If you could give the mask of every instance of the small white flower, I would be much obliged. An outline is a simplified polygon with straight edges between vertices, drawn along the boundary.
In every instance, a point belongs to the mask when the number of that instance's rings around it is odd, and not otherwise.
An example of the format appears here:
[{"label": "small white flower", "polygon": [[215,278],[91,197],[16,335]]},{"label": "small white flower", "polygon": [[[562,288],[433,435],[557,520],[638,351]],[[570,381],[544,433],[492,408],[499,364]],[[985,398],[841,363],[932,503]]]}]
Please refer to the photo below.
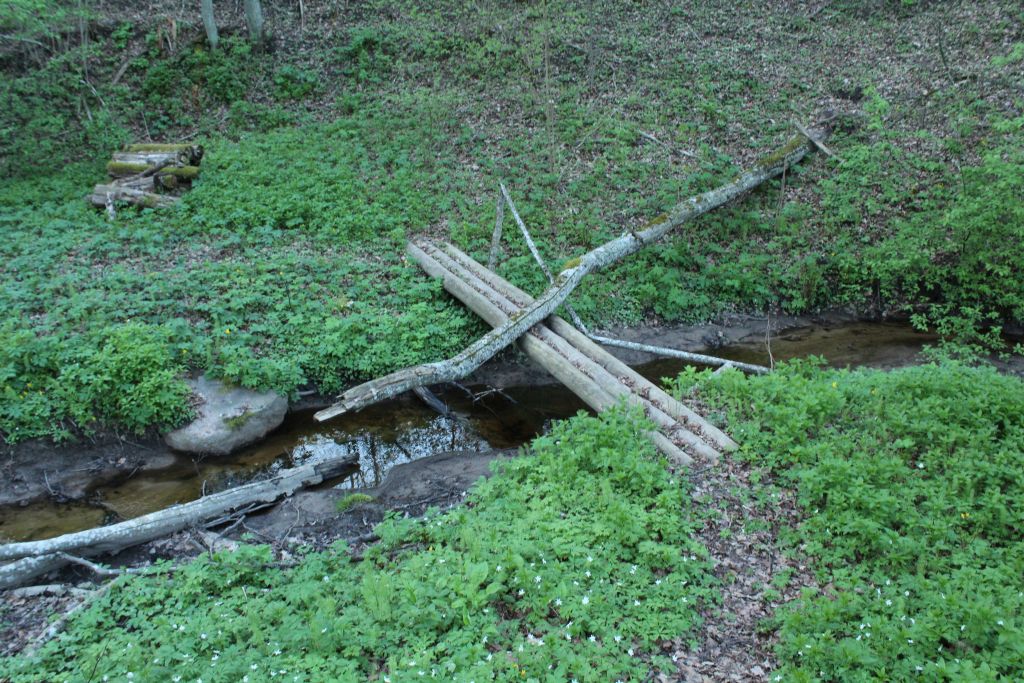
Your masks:
[{"label": "small white flower", "polygon": [[322,581],[325,582],[329,582],[330,580],[330,579],[328,575],[324,575],[322,578]]},{"label": "small white flower", "polygon": [[1004,625],[1004,621],[1001,619],[997,621],[997,625],[1002,626]]},{"label": "small white flower", "polygon": [[277,649],[273,652],[274,656],[278,656],[281,655],[282,651],[279,649]]},{"label": "small white flower", "polygon": [[596,636],[592,634],[591,634],[588,639],[591,642],[596,642]]},{"label": "small white flower", "polygon": [[581,601],[583,605],[588,605],[590,601],[590,599],[588,595],[584,595]]},{"label": "small white flower", "polygon": [[892,601],[891,599],[887,599],[885,602],[886,606],[890,606],[892,605]]},{"label": "small white flower", "polygon": [[524,589],[519,589],[517,593],[518,596],[522,597],[525,593]]},{"label": "small white flower", "polygon": [[535,576],[534,581],[534,582],[538,584],[541,583],[542,580],[540,576]]},{"label": "small white flower", "polygon": [[637,565],[632,565],[629,572],[631,575],[635,574],[637,569]]},{"label": "small white flower", "polygon": [[622,639],[621,635],[615,635],[613,638],[616,643],[620,642]]},{"label": "small white flower", "polygon": [[560,606],[562,605],[562,601],[560,598],[556,598],[555,603],[556,606]]},{"label": "small white flower", "polygon": [[206,640],[207,639],[207,635],[206,633],[202,633],[201,632],[200,637],[202,640]]},{"label": "small white flower", "polygon": [[627,650],[627,654],[631,657],[635,656],[634,655],[634,650],[631,648]]},{"label": "small white flower", "polygon": [[636,599],[635,599],[633,604],[635,605],[633,606],[640,606],[641,604],[640,600]]},{"label": "small white flower", "polygon": [[589,563],[593,562],[593,557],[588,555],[587,558],[587,562]]}]

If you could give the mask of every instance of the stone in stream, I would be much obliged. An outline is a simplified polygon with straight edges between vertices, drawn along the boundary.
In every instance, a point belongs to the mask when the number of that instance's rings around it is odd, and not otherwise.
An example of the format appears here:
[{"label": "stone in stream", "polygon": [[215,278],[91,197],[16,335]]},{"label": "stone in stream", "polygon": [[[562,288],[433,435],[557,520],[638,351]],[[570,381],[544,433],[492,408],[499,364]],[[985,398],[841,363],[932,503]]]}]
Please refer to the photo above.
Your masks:
[{"label": "stone in stream", "polygon": [[273,392],[258,392],[244,388],[230,387],[203,375],[188,382],[194,393],[201,399],[201,403],[196,409],[198,416],[193,422],[166,435],[164,440],[174,450],[191,453],[225,455],[258,440],[281,424],[288,409],[287,398]]}]

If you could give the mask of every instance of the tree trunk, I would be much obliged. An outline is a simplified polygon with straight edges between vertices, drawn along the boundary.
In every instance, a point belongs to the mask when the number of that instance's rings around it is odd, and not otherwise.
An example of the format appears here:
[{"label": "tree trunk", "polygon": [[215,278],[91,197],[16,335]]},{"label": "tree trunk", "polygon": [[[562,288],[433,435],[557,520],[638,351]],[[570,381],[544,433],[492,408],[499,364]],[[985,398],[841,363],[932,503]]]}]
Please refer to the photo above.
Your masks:
[{"label": "tree trunk", "polygon": [[[706,459],[715,460],[718,456],[710,439],[702,440],[687,423],[678,419],[667,405],[679,403],[665,395],[662,401],[655,386],[630,370],[620,374],[615,359],[581,335],[586,352],[550,329],[549,325],[559,325],[569,329],[574,329],[558,317],[551,317],[547,324],[537,324],[518,341],[528,356],[550,372],[597,411],[608,409],[621,401],[641,408],[661,432],[649,434],[656,446],[675,463],[688,464],[692,459],[681,449],[685,448]],[[492,325],[497,326],[516,314],[529,299],[525,294],[520,301],[513,301],[463,264],[456,254],[487,274],[480,265],[448,244],[442,250],[429,244],[409,244],[409,255],[430,274],[441,278],[446,289]],[[733,442],[698,417],[698,421],[709,428],[704,433],[717,432],[727,446],[736,447]],[[501,280],[492,274],[492,279]]]},{"label": "tree trunk", "polygon": [[178,202],[178,197],[162,195],[119,185],[111,185],[97,184],[88,200],[94,205],[100,207],[106,207],[109,203],[123,202],[146,208],[162,208],[172,206]]},{"label": "tree trunk", "polygon": [[184,143],[137,143],[124,146],[123,152],[176,152],[184,156],[185,164],[198,165],[205,151],[202,146]]},{"label": "tree trunk", "polygon": [[[707,441],[721,450],[730,451],[737,449],[737,444],[723,432],[709,423],[705,419],[652,383],[617,358],[607,352],[561,318],[553,315],[546,323],[554,332],[570,342],[573,346],[648,399],[659,408],[676,419],[683,422],[694,432],[702,434]],[[470,257],[449,243],[440,247],[457,262],[520,308],[525,308],[533,302],[532,297],[494,273],[484,268]]]},{"label": "tree trunk", "polygon": [[244,0],[244,9],[246,21],[251,41],[255,44],[260,45],[264,42],[264,20],[260,0]]},{"label": "tree trunk", "polygon": [[214,15],[213,4],[213,0],[201,0],[200,5],[200,12],[209,45],[212,49],[216,49],[219,42],[219,34]]},{"label": "tree trunk", "polygon": [[18,560],[0,567],[0,589],[15,586],[67,563],[57,554],[95,555],[107,552],[113,553],[223,516],[227,513],[254,505],[263,507],[298,490],[336,477],[352,467],[356,460],[354,456],[310,463],[282,471],[270,479],[244,485],[120,523],[69,534],[46,540],[0,545],[0,560]]},{"label": "tree trunk", "polygon": [[[108,174],[114,178],[125,178],[141,174],[154,168],[154,164],[143,162],[110,161],[107,165]],[[159,169],[158,174],[164,176],[172,175],[183,180],[194,180],[200,172],[200,167],[188,165],[181,166],[175,165],[167,165]]]},{"label": "tree trunk", "polygon": [[403,369],[354,387],[341,395],[341,400],[314,416],[320,422],[352,410],[358,410],[416,387],[454,381],[465,377],[555,311],[589,273],[615,263],[663,237],[671,230],[689,220],[721,206],[775,176],[799,161],[816,146],[805,136],[800,133],[731,182],[710,191],[694,196],[675,206],[670,212],[655,219],[638,232],[628,232],[592,250],[557,275],[554,284],[514,318],[499,326],[452,358]]},{"label": "tree trunk", "polygon": [[153,166],[163,164],[169,166],[185,166],[188,160],[187,153],[180,151],[115,151],[112,155],[112,163],[138,164],[148,166]]}]

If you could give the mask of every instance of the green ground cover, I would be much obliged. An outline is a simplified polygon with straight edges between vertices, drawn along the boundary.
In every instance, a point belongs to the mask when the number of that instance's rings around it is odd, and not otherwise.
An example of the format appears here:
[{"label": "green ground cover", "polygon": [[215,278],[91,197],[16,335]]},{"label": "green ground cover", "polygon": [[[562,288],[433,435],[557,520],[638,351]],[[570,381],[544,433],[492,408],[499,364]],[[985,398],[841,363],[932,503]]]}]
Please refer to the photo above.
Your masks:
[{"label": "green ground cover", "polygon": [[778,630],[781,665],[773,681],[1012,681],[1024,675],[1024,547],[1019,530],[1024,522],[1024,386],[1020,379],[957,364],[927,365],[888,372],[819,370],[809,363],[796,363],[766,377],[745,377],[734,371],[716,377],[693,372],[680,378],[680,390],[699,386],[701,394],[729,416],[731,433],[743,444],[741,454],[760,470],[765,482],[757,496],[771,506],[777,486],[794,489],[805,519],[785,540],[793,551],[804,554],[816,569],[818,584],[781,609],[767,629]]},{"label": "green ground cover", "polygon": [[[1014,3],[879,3],[872,11],[841,3],[811,20],[763,3],[695,3],[695,7],[618,3],[485,4],[374,2],[341,13],[319,7],[320,32],[302,31],[289,10],[275,13],[275,49],[257,53],[229,30],[219,51],[206,49],[196,17],[183,14],[173,37],[164,24],[128,10],[85,46],[3,52],[0,118],[0,302],[9,314],[0,329],[0,434],[9,442],[35,436],[72,437],[103,426],[136,431],[175,424],[186,417],[182,373],[203,370],[241,384],[289,393],[309,384],[325,391],[414,362],[445,357],[483,330],[400,256],[408,234],[441,234],[482,259],[490,236],[498,180],[508,183],[545,256],[556,266],[625,229],[636,227],[686,196],[720,183],[793,132],[788,120],[838,111],[833,147],[841,159],[812,158],[795,172],[585,283],[572,303],[593,324],[705,320],[727,311],[775,309],[800,313],[838,305],[876,312],[906,312],[963,344],[990,346],[1002,323],[1022,320],[1024,223],[1021,99],[1012,75],[1021,66],[1022,15]],[[202,177],[179,208],[157,212],[122,211],[112,223],[81,203],[112,147],[127,139],[186,136],[207,145]],[[77,27],[75,12],[49,0],[18,0],[0,12],[5,34],[46,43]],[[545,282],[513,230],[500,273],[537,292]],[[939,25],[960,27],[954,37],[937,30]]]},{"label": "green ground cover", "polygon": [[[465,506],[418,520],[392,519],[377,527],[383,541],[354,563],[342,549],[302,555],[296,567],[278,568],[266,547],[245,545],[239,552],[203,557],[175,571],[121,578],[107,596],[71,621],[66,632],[34,655],[3,660],[0,673],[13,681],[58,680],[185,680],[412,680],[432,676],[458,680],[638,680],[650,670],[674,671],[660,644],[679,636],[696,639],[704,610],[713,609],[720,584],[711,576],[708,553],[695,535],[706,513],[693,505],[685,476],[674,480],[642,434],[642,423],[620,411],[562,422],[472,492]],[[815,582],[761,627],[778,635],[779,668],[769,678],[784,681],[1011,681],[1024,676],[1024,550],[1019,533],[1024,494],[1019,476],[1024,456],[1024,384],[1017,378],[949,362],[891,371],[834,371],[799,361],[765,377],[687,372],[677,381],[677,391],[698,392],[728,424],[754,470],[751,505],[775,507],[782,488],[795,490],[803,522],[782,532],[781,542],[815,568]],[[776,590],[793,578],[788,571],[771,579]]]},{"label": "green ground cover", "polygon": [[247,546],[236,552],[204,557],[171,574],[119,579],[108,595],[74,620],[69,631],[33,656],[0,660],[0,676],[11,681],[368,681],[417,681],[428,678],[463,681],[607,681],[643,678],[649,669],[675,670],[659,646],[662,641],[694,635],[701,623],[699,608],[715,603],[715,592],[706,551],[694,535],[698,516],[691,513],[686,484],[670,475],[641,430],[644,423],[621,412],[594,417],[582,416],[563,422],[531,445],[531,455],[503,463],[495,476],[475,488],[465,505],[442,514],[432,511],[420,519],[388,519],[376,528],[382,539],[357,563],[342,548],[305,555],[297,567],[277,569],[266,546]]}]

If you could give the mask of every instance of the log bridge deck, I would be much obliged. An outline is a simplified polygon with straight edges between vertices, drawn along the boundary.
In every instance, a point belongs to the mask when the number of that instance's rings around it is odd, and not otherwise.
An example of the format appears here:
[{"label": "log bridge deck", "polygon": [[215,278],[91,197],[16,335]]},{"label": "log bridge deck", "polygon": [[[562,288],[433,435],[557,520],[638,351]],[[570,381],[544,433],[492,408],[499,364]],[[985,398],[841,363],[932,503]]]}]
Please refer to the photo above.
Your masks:
[{"label": "log bridge deck", "polygon": [[[551,316],[519,338],[519,345],[530,358],[546,369],[596,411],[606,410],[624,400],[627,405],[640,407],[657,428],[648,434],[656,447],[672,462],[683,465],[691,464],[695,458],[715,462],[722,451],[732,451],[738,446],[727,435],[692,410],[603,349],[560,317]],[[451,244],[419,239],[408,243],[408,255],[431,276],[442,279],[444,288],[493,327],[498,327],[517,317],[534,301],[532,297],[474,260]]]}]

